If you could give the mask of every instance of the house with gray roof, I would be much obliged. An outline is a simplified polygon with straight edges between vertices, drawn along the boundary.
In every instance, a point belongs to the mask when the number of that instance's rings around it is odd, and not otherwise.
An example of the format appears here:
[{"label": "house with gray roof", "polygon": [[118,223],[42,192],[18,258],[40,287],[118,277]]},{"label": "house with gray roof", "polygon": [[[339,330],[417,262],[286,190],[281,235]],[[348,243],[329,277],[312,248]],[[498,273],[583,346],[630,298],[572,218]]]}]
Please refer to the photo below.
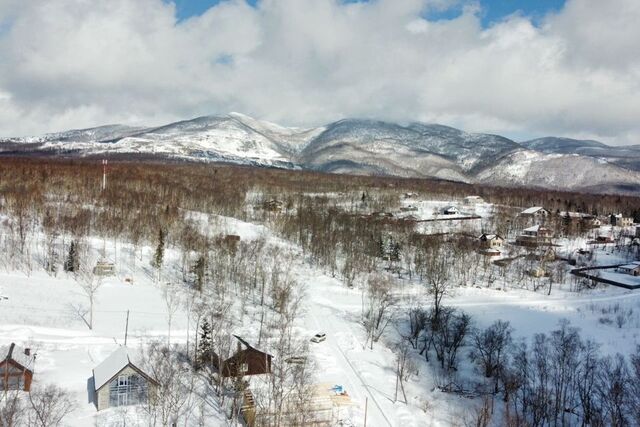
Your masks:
[{"label": "house with gray roof", "polygon": [[98,411],[108,408],[142,404],[147,403],[150,396],[152,396],[158,384],[156,380],[143,371],[138,363],[135,363],[127,347],[121,346],[93,370],[94,390],[95,390],[94,401]]}]

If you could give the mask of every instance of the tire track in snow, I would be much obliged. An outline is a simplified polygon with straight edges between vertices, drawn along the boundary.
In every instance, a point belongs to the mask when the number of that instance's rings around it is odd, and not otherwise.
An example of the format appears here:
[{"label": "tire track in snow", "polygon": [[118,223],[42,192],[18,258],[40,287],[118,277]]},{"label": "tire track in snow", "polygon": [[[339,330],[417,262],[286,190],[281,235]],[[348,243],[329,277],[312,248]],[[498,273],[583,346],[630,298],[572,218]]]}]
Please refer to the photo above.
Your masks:
[{"label": "tire track in snow", "polygon": [[360,374],[355,368],[351,362],[338,343],[336,341],[335,347],[337,348],[351,370],[353,372],[367,392],[367,393],[373,402],[376,406],[379,412],[390,427],[393,427],[393,425],[386,415],[368,386]]}]

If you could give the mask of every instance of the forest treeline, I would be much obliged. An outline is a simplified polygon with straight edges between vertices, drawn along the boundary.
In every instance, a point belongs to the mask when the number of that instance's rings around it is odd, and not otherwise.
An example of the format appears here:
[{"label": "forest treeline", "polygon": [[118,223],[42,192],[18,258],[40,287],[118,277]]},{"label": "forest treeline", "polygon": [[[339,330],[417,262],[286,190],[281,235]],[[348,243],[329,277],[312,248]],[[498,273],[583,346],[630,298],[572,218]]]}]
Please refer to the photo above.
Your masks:
[{"label": "forest treeline", "polygon": [[285,209],[300,205],[315,213],[331,203],[325,199],[304,197],[310,193],[337,193],[352,199],[354,206],[361,194],[376,194],[370,200],[371,208],[382,210],[405,192],[416,192],[422,196],[445,200],[475,194],[494,204],[515,207],[543,206],[553,212],[560,210],[579,211],[594,214],[621,213],[640,221],[640,198],[621,195],[600,195],[531,189],[484,186],[437,180],[337,175],[309,172],[222,165],[117,162],[109,164],[106,191],[101,190],[102,168],[98,161],[4,158],[0,162],[0,209],[24,222],[22,229],[34,222],[77,235],[97,234],[123,237],[131,241],[155,241],[159,228],[166,228],[171,232],[187,210],[244,218],[248,215],[244,208],[252,195],[257,205],[269,199],[282,200]]}]

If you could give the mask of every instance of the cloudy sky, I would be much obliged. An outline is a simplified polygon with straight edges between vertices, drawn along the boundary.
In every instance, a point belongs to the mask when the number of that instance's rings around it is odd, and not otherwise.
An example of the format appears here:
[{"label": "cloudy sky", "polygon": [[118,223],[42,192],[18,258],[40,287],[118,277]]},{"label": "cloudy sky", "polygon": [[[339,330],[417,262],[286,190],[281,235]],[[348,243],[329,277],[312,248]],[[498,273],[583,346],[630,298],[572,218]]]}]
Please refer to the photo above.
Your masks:
[{"label": "cloudy sky", "polygon": [[375,118],[404,122],[417,120],[451,125],[470,131],[499,133],[518,139],[549,135],[594,138],[616,144],[640,144],[640,0],[350,0],[74,0],[0,0],[0,136],[17,136],[113,123],[154,125],[185,118],[236,111],[285,125],[314,126],[346,117]]}]

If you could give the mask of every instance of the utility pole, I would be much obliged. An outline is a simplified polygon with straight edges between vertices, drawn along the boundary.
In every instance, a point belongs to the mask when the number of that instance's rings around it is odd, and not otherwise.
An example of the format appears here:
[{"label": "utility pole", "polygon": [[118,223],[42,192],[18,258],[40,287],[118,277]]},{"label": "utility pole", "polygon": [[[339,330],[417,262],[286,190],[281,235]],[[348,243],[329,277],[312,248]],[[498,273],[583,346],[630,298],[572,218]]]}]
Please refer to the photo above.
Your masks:
[{"label": "utility pole", "polygon": [[125,333],[125,337],[124,344],[126,347],[127,343],[128,333],[129,313],[129,310],[127,310],[126,322]]},{"label": "utility pole", "polygon": [[107,166],[108,160],[104,159],[102,160],[103,170],[102,191],[104,192],[106,189],[106,176]]},{"label": "utility pole", "polygon": [[364,423],[364,427],[366,427],[367,423],[367,417],[368,401],[368,397],[365,397],[365,406]]}]

